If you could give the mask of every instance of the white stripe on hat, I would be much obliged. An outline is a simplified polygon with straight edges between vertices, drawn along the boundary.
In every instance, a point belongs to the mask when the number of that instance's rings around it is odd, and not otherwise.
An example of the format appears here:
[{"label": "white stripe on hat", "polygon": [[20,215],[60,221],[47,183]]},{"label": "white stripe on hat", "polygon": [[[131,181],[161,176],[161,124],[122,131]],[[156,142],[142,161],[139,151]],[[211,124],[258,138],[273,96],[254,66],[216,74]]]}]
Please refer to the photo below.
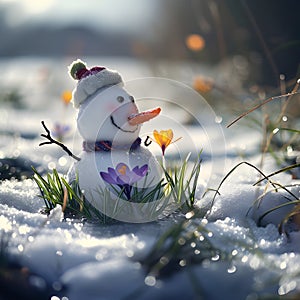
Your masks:
[{"label": "white stripe on hat", "polygon": [[120,74],[116,71],[108,69],[103,69],[103,70],[95,74],[90,75],[81,79],[78,83],[76,87],[73,91],[73,103],[75,108],[78,108],[88,97],[92,95],[98,90],[104,87],[118,84],[123,82]]}]

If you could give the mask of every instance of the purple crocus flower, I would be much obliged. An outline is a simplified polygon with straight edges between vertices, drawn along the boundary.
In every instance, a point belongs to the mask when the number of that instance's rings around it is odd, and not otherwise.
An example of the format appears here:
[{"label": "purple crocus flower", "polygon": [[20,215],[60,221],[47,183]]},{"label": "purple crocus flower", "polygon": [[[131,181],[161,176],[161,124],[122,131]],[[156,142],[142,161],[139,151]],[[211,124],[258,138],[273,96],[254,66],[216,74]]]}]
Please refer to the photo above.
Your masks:
[{"label": "purple crocus flower", "polygon": [[108,168],[108,172],[100,172],[100,175],[104,181],[110,184],[119,186],[122,189],[124,189],[124,193],[129,201],[131,197],[131,195],[132,185],[147,175],[148,169],[148,165],[146,164],[141,167],[136,166],[131,171],[130,168],[124,163],[119,163],[116,167],[115,169],[110,167]]}]

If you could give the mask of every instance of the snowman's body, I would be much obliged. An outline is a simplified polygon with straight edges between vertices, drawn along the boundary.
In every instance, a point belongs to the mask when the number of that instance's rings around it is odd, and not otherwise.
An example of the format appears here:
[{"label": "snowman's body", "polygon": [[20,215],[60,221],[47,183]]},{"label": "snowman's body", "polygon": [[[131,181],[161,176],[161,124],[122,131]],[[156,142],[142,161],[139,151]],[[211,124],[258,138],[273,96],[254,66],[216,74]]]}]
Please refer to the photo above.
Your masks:
[{"label": "snowman's body", "polygon": [[[141,189],[146,188],[150,190],[154,188],[160,180],[162,175],[161,168],[158,163],[149,150],[142,147],[129,153],[125,151],[115,150],[111,153],[102,153],[98,152],[92,153],[82,153],[80,161],[75,164],[75,171],[78,177],[80,187],[84,193],[87,200],[96,208],[103,213],[105,209],[109,209],[109,203],[103,203],[102,200],[106,197],[107,201],[111,202],[111,208],[119,201],[118,194],[119,188],[116,190],[101,178],[100,172],[107,172],[108,168],[115,168],[120,163],[124,163],[131,169],[137,166],[140,167],[146,164],[149,166],[147,176],[134,184],[134,187]],[[117,200],[112,203],[111,200]]]},{"label": "snowman's body", "polygon": [[[139,113],[133,97],[127,93],[125,89],[118,85],[108,86],[101,88],[91,95],[88,95],[84,101],[80,103],[77,121],[78,130],[84,141],[84,150],[80,156],[81,160],[75,163],[69,173],[70,180],[78,178],[79,187],[84,193],[86,199],[98,210],[111,216],[113,212],[119,204],[119,200],[118,190],[121,190],[121,185],[110,184],[110,182],[103,180],[101,173],[114,169],[117,173],[125,170],[115,170],[119,164],[125,164],[131,170],[147,165],[147,174],[133,184],[135,191],[142,189],[153,189],[161,179],[162,175],[162,171],[160,166],[155,158],[150,151],[141,145],[139,137],[141,123],[150,119],[157,115],[160,110],[155,112],[147,112]],[[128,206],[118,217],[119,219],[126,220],[128,212]]]}]

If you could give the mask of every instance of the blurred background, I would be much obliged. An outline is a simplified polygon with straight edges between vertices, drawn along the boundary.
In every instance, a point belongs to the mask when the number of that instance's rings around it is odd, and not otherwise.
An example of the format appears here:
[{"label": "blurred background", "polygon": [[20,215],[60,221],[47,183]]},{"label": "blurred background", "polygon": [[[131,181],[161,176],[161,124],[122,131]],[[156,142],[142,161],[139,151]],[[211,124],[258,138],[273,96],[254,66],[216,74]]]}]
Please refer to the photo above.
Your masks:
[{"label": "blurred background", "polygon": [[279,74],[284,74],[287,81],[295,79],[299,74],[300,48],[299,19],[300,2],[296,0],[263,1],[257,0],[167,0],[163,1],[155,0],[81,0],[77,1],[65,0],[0,0],[0,56],[3,61],[18,57],[45,57],[53,59],[68,57],[106,56],[129,57],[151,62],[163,59],[170,61],[190,61],[196,64],[213,65],[230,62],[242,78],[247,80],[247,84],[261,84],[278,87]]},{"label": "blurred background", "polygon": [[[45,109],[48,103],[68,102],[68,93],[76,85],[67,75],[67,67],[74,59],[81,58],[90,65],[102,65],[120,71],[125,81],[148,76],[163,77],[176,80],[185,84],[201,94],[219,115],[237,115],[267,97],[280,95],[291,90],[299,77],[300,43],[298,16],[300,9],[300,2],[296,0],[263,1],[259,0],[143,0],[88,0],[82,1],[60,0],[0,0],[0,103],[14,108]],[[290,115],[300,116],[299,97],[295,96],[289,108]],[[192,109],[197,108],[197,102]]]},{"label": "blurred background", "polygon": [[[279,87],[280,75],[284,75],[288,85],[293,85],[299,73],[300,51],[300,39],[298,19],[300,4],[298,0],[261,1],[257,0],[167,0],[163,1],[155,0],[87,0],[81,1],[61,0],[0,0],[0,58],[2,62],[19,58],[47,58],[51,65],[59,60],[71,61],[73,58],[100,57],[129,58],[145,64],[150,75],[179,79],[201,92],[209,92],[214,84],[226,94],[238,94],[242,87],[256,93],[258,89],[265,91]],[[193,64],[181,70],[181,66],[174,69],[169,65],[182,62]],[[137,75],[144,76],[143,72],[138,71]],[[45,67],[43,75],[49,70]],[[7,72],[2,69],[2,76]],[[117,63],[114,67],[119,69]]]}]

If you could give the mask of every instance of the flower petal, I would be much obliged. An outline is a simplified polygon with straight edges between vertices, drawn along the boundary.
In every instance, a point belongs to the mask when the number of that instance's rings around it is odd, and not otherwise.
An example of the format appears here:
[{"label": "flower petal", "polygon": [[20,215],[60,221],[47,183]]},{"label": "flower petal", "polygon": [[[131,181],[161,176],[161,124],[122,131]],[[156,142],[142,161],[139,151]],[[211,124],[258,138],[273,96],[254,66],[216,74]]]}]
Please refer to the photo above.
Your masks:
[{"label": "flower petal", "polygon": [[121,189],[124,188],[124,192],[129,201],[132,188],[132,184],[135,183],[140,180],[147,175],[148,169],[148,165],[146,164],[140,167],[138,166],[134,167],[132,170],[124,163],[118,163],[115,169],[110,167],[108,167],[108,172],[100,172],[100,176],[101,176],[103,180],[110,184],[114,184],[118,185]]},{"label": "flower petal", "polygon": [[131,178],[129,176],[125,175],[119,175],[117,178],[117,183],[120,184],[124,185],[125,184],[130,184]]},{"label": "flower petal", "polygon": [[115,169],[117,173],[117,176],[122,175],[126,175],[130,170],[128,166],[124,163],[118,163]]},{"label": "flower petal", "polygon": [[148,165],[146,164],[141,167],[136,166],[132,171],[139,176],[143,177],[147,174],[148,170]]},{"label": "flower petal", "polygon": [[163,146],[164,144],[166,149],[167,146],[168,148],[168,146],[171,142],[173,138],[173,131],[170,129],[166,130],[161,130],[160,133]]},{"label": "flower petal", "polygon": [[142,177],[134,173],[133,174],[130,178],[130,184],[134,184],[135,183],[141,179],[142,179]]},{"label": "flower petal", "polygon": [[110,174],[105,172],[100,172],[100,176],[101,176],[103,180],[110,184],[117,184],[117,182],[113,179],[115,178],[112,178]]},{"label": "flower petal", "polygon": [[161,146],[161,140],[160,135],[157,130],[154,130],[153,133],[154,138],[158,145]]},{"label": "flower petal", "polygon": [[164,156],[166,148],[171,144],[179,140],[180,138],[177,139],[173,141],[173,131],[172,129],[168,129],[166,130],[162,130],[159,132],[156,130],[153,131],[153,134],[154,140],[161,148],[163,156]]},{"label": "flower petal", "polygon": [[110,167],[108,167],[108,173],[116,183],[117,179],[118,176],[115,170],[116,169],[114,169]]},{"label": "flower petal", "polygon": [[153,135],[155,140],[160,146],[166,148],[171,142],[173,138],[173,133],[172,129],[167,129],[169,130],[161,130],[158,134],[158,131],[156,130],[153,131]]}]

